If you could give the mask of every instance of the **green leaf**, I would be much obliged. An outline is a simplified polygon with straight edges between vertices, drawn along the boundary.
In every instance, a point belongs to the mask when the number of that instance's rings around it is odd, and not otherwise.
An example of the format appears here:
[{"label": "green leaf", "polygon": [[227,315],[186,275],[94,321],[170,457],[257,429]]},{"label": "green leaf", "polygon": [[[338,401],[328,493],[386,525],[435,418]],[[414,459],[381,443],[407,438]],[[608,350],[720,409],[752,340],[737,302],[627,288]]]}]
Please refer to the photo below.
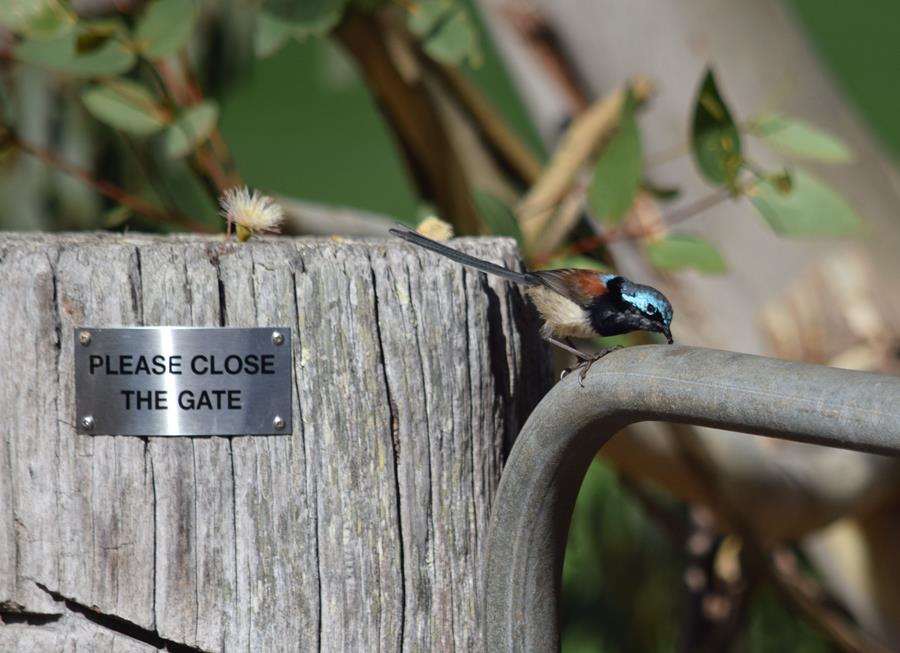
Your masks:
[{"label": "green leaf", "polygon": [[132,210],[128,207],[121,205],[117,205],[105,213],[105,214],[101,220],[101,224],[104,229],[115,229],[124,225],[132,216]]},{"label": "green leaf", "polygon": [[179,158],[185,156],[194,150],[196,146],[208,137],[215,127],[218,117],[218,105],[213,100],[207,100],[189,108],[176,119],[168,128],[165,133],[165,148],[167,155],[173,158]]},{"label": "green leaf", "polygon": [[803,171],[794,171],[791,177],[791,190],[784,193],[773,180],[763,180],[747,192],[752,202],[776,233],[786,236],[845,236],[857,232],[862,224],[859,216],[840,196],[818,179]]},{"label": "green leaf", "polygon": [[719,274],[726,271],[726,266],[720,254],[710,243],[696,236],[684,235],[669,235],[662,238],[648,242],[646,246],[647,255],[654,266],[662,270],[694,269],[705,274]]},{"label": "green leaf", "polygon": [[742,148],[740,134],[728,108],[720,93],[712,70],[708,68],[696,98],[692,123],[692,133],[691,140],[694,159],[702,175],[712,183],[735,188],[737,176],[743,163]]},{"label": "green leaf", "polygon": [[135,54],[118,40],[110,39],[102,46],[88,53],[77,55],[72,61],[67,71],[61,68],[61,72],[69,72],[76,75],[89,77],[110,76],[119,75],[129,71],[133,66],[136,60]]},{"label": "green leaf", "polygon": [[15,33],[21,32],[25,30],[29,22],[42,13],[48,3],[35,2],[32,0],[6,0],[0,4],[0,25]]},{"label": "green leaf", "polygon": [[86,107],[93,116],[116,129],[138,136],[145,136],[160,130],[167,122],[167,114],[157,103],[151,92],[145,87],[137,83],[123,79],[115,79],[87,89],[80,95]]},{"label": "green leaf", "polygon": [[473,198],[478,214],[493,235],[514,237],[521,247],[523,239],[518,221],[514,212],[504,201],[491,193],[484,191],[474,191]]},{"label": "green leaf", "polygon": [[635,103],[630,92],[623,103],[619,125],[615,133],[601,153],[596,163],[588,194],[588,204],[594,216],[605,223],[612,224],[619,223],[631,207],[640,185],[643,168],[642,164],[640,138],[635,118]]},{"label": "green leaf", "polygon": [[292,37],[296,26],[278,17],[266,12],[260,12],[257,16],[254,34],[254,51],[256,56],[260,58],[268,57],[274,54],[284,46]]},{"label": "green leaf", "polygon": [[555,258],[549,261],[541,269],[566,269],[566,268],[595,270],[602,272],[612,272],[610,267],[595,259],[590,257],[579,255],[573,256],[566,256]]},{"label": "green leaf", "polygon": [[267,13],[284,21],[300,26],[326,20],[333,20],[335,24],[343,14],[348,0],[266,0],[263,4],[263,10]]},{"label": "green leaf", "polygon": [[323,14],[318,17],[301,22],[293,22],[267,12],[260,12],[257,16],[254,37],[254,51],[257,57],[263,58],[273,55],[279,50],[291,39],[302,41],[306,38],[325,35],[329,33],[341,18],[342,12],[337,9]]},{"label": "green leaf", "polygon": [[852,160],[853,154],[847,145],[837,138],[807,123],[773,113],[760,116],[750,127],[752,132],[774,148],[788,155],[818,160],[830,163],[844,163]]},{"label": "green leaf", "polygon": [[136,59],[135,55],[119,40],[111,38],[107,39],[100,46],[83,53],[78,53],[77,48],[78,35],[72,30],[61,37],[45,41],[24,41],[15,47],[14,56],[19,61],[57,72],[86,77],[99,77],[120,75],[131,69]]},{"label": "green leaf", "polygon": [[77,18],[60,0],[1,0],[0,5],[0,25],[15,33],[20,33],[31,39],[42,40],[57,38],[69,30],[75,25]]},{"label": "green leaf", "polygon": [[137,24],[135,36],[138,49],[147,59],[156,60],[175,53],[187,44],[193,31],[196,19],[196,9],[192,0],[154,0],[147,8]]},{"label": "green leaf", "polygon": [[77,55],[83,55],[88,53],[95,52],[112,39],[117,39],[123,43],[130,43],[130,35],[124,22],[117,18],[86,21],[80,21],[75,39],[75,50]]},{"label": "green leaf", "polygon": [[417,5],[415,11],[410,12],[408,22],[409,29],[419,37],[426,52],[436,59],[452,65],[459,65],[465,60],[474,67],[480,65],[482,57],[478,32],[474,22],[466,6],[458,0],[421,0]]}]

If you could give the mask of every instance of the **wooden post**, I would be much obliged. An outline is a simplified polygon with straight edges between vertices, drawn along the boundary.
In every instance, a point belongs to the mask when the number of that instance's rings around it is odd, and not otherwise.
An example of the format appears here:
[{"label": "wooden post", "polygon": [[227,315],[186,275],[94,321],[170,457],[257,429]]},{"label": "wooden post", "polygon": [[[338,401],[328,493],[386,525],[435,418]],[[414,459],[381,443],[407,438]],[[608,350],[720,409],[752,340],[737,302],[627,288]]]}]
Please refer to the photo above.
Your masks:
[{"label": "wooden post", "polygon": [[[364,651],[479,650],[482,642],[481,571],[489,510],[507,450],[532,407],[548,387],[549,370],[532,313],[516,288],[397,242],[263,239],[240,245],[202,238],[100,235],[0,234],[0,646],[0,650],[195,651]],[[74,428],[73,327],[146,325],[259,326],[293,324],[294,420],[292,436],[180,438],[78,436]],[[511,240],[457,240],[464,250],[509,265],[518,265]]]}]

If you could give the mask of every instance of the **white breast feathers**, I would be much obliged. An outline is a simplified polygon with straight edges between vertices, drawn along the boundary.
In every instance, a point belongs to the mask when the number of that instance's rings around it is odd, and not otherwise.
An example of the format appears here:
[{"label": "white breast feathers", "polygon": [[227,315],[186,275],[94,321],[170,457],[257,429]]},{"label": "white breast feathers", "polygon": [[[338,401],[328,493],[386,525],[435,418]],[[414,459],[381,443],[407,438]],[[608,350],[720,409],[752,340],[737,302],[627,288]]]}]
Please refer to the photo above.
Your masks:
[{"label": "white breast feathers", "polygon": [[582,307],[569,299],[550,289],[543,286],[531,286],[526,289],[526,293],[538,311],[544,321],[542,329],[543,335],[558,338],[574,337],[587,338],[596,335],[591,327],[588,314]]}]

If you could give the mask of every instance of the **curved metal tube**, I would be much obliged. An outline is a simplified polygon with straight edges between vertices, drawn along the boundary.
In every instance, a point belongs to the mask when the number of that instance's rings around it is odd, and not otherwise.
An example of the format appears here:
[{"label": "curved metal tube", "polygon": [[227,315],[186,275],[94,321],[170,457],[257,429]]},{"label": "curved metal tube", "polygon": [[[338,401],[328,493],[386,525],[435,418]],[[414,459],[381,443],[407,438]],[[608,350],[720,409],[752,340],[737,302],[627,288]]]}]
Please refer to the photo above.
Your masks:
[{"label": "curved metal tube", "polygon": [[791,362],[723,351],[678,346],[640,346],[616,351],[595,364],[581,388],[575,372],[554,387],[534,410],[518,437],[505,467],[493,507],[485,563],[486,651],[544,652],[559,650],[558,610],[563,556],[572,509],[587,468],[598,449],[627,424],[648,420],[688,423],[872,453],[900,455],[900,378]]}]

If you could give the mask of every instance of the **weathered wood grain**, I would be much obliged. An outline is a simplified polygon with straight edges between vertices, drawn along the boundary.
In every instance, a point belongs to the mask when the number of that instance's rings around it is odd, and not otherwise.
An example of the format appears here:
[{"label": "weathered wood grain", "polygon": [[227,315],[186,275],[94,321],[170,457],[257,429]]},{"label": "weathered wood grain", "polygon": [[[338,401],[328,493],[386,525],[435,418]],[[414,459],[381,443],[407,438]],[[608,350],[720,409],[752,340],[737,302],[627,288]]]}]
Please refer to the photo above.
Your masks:
[{"label": "weathered wood grain", "polygon": [[38,626],[24,623],[0,624],[0,650],[6,652],[27,653],[158,653],[160,649],[156,645],[136,640],[126,635],[115,632],[93,623],[84,617],[73,616],[64,618]]},{"label": "weathered wood grain", "polygon": [[[0,650],[153,650],[175,644],[197,651],[372,651],[479,650],[481,641],[480,566],[490,505],[509,444],[548,383],[549,371],[533,318],[517,289],[398,242],[269,238],[238,246],[211,239],[145,236],[0,234],[0,557]],[[293,435],[272,437],[142,438],[76,435],[74,428],[73,333],[73,325],[292,326],[294,350]],[[508,265],[518,265],[511,240],[459,240],[460,248]]]}]

